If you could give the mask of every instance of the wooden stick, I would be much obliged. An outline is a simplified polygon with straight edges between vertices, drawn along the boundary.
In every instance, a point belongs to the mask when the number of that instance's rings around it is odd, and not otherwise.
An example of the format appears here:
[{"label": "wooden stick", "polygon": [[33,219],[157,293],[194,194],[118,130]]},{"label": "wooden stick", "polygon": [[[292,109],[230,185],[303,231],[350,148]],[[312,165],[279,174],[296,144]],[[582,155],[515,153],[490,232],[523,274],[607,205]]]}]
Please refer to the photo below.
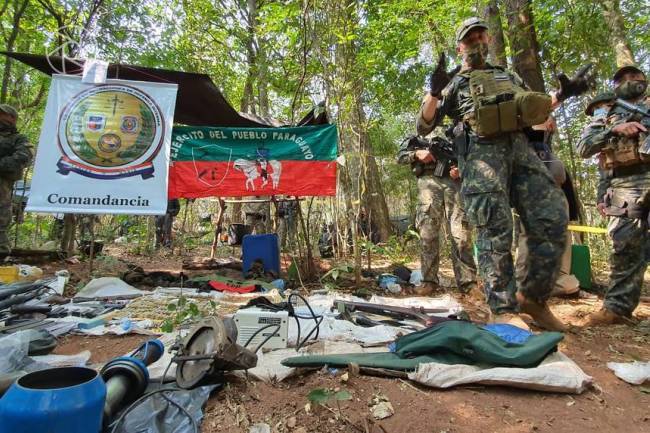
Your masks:
[{"label": "wooden stick", "polygon": [[225,212],[226,207],[223,199],[219,199],[219,206],[216,223],[215,224],[215,228],[213,242],[211,248],[210,260],[215,257],[216,249],[218,243],[218,239],[221,233],[223,219]]},{"label": "wooden stick", "polygon": [[95,243],[94,222],[95,216],[91,214],[89,217],[90,219],[89,228],[91,239],[90,243],[89,266],[89,276],[91,276],[93,269],[94,251]]}]

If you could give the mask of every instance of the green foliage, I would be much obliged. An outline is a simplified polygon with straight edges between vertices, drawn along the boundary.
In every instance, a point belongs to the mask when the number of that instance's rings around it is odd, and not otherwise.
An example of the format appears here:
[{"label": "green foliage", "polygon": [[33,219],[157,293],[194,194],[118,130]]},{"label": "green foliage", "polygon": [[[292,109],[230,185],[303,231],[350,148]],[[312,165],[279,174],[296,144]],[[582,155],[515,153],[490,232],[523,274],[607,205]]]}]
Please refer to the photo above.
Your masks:
[{"label": "green foliage", "polygon": [[[23,213],[23,221],[19,224],[13,224],[8,231],[11,240],[17,235],[17,241],[16,243],[19,247],[23,245],[31,245],[38,248],[46,242],[54,239],[53,233],[54,229],[54,220],[50,217],[29,213]],[[14,211],[16,208],[16,204],[14,204]]]},{"label": "green foliage", "polygon": [[[172,317],[166,319],[161,326],[161,330],[164,332],[171,332],[180,325],[188,321],[193,321],[201,317],[201,312],[196,304],[188,301],[186,297],[181,296],[176,302],[169,303],[166,308],[170,313],[174,313]],[[212,310],[216,307],[215,301],[211,301]]]},{"label": "green foliage", "polygon": [[324,288],[328,290],[332,290],[336,288],[337,282],[339,278],[344,274],[349,274],[354,272],[354,267],[350,265],[346,264],[343,264],[335,266],[323,275],[321,276],[320,280]]},{"label": "green foliage", "polygon": [[391,236],[387,243],[376,246],[375,252],[385,257],[390,261],[392,265],[403,265],[413,259],[413,251],[409,250],[408,245],[413,239],[418,239],[419,235],[415,231],[410,230],[408,235],[401,237],[395,236]]},{"label": "green foliage", "polygon": [[[262,100],[268,96],[269,115],[287,123],[298,119],[317,102],[324,101],[332,120],[340,126],[341,150],[348,162],[353,185],[340,184],[341,202],[355,202],[363,193],[361,157],[367,152],[375,156],[386,201],[393,215],[414,215],[417,200],[416,181],[408,166],[398,165],[394,158],[401,140],[414,131],[414,120],[437,52],[444,51],[451,55],[450,64],[456,64],[453,36],[459,20],[484,11],[486,0],[471,2],[456,0],[329,0],[321,3],[292,0],[243,1],[239,0],[162,0],[44,1],[12,0],[0,5],[0,50],[41,54],[56,49],[67,38],[81,42],[64,47],[65,53],[123,63],[209,74],[233,107],[262,115]],[[608,30],[599,3],[585,0],[530,1],[546,88],[555,89],[557,72],[571,73],[587,61],[594,62],[600,85],[604,89],[616,66]],[[1,86],[0,101],[16,105],[20,111],[19,129],[34,143],[38,142],[50,77],[0,55]],[[586,98],[578,98],[557,113],[561,131],[554,147],[574,178],[584,208],[586,224],[603,226],[605,222],[594,210],[596,163],[577,159],[573,149],[587,120],[582,112]],[[126,230],[131,253],[150,253],[152,249],[152,224],[147,217],[119,216],[103,218],[96,228],[98,238],[112,240]],[[629,40],[638,64],[648,67],[650,59],[650,18],[645,0],[620,0]],[[27,214],[17,233],[19,246],[38,245],[52,238],[53,218]],[[410,240],[391,238],[384,246],[363,245],[364,250],[389,256],[396,264],[408,260]],[[192,211],[176,241],[186,252],[211,241],[192,234],[198,227]],[[602,236],[588,238],[597,262],[604,262],[609,245]],[[370,147],[362,149],[359,138],[366,133]],[[327,276],[328,282],[335,282],[340,274]],[[502,10],[504,28],[509,25]],[[248,8],[254,3],[255,13]]]},{"label": "green foliage", "polygon": [[339,277],[342,273],[350,273],[354,270],[353,266],[348,265],[344,264],[340,265],[334,267],[324,274],[321,278],[321,280],[331,279],[332,281],[336,282]]}]

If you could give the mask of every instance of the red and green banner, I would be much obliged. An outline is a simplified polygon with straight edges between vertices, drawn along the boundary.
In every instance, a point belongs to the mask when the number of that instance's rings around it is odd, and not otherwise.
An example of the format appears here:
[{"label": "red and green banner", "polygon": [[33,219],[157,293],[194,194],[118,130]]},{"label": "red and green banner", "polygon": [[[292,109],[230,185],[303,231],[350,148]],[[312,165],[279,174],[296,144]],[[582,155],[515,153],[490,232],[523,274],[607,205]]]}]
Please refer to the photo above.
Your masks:
[{"label": "red and green banner", "polygon": [[194,198],[214,196],[219,197],[273,195],[312,196],[330,196],[336,193],[337,130],[335,124],[285,128],[177,127],[172,130],[171,161],[169,172],[169,198]]}]

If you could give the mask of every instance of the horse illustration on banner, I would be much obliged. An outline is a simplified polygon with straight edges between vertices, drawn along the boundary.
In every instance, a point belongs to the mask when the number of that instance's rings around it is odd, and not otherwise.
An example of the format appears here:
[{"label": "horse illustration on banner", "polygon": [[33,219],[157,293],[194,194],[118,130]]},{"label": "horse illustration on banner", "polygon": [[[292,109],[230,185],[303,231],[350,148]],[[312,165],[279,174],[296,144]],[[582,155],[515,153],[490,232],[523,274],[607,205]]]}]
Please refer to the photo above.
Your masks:
[{"label": "horse illustration on banner", "polygon": [[263,158],[259,158],[255,160],[250,160],[239,158],[234,161],[234,169],[243,173],[246,177],[245,185],[247,190],[256,191],[255,182],[256,180],[261,178],[261,188],[265,188],[268,183],[270,177],[273,189],[277,189],[279,185],[282,168],[281,162],[277,160],[267,160]]}]

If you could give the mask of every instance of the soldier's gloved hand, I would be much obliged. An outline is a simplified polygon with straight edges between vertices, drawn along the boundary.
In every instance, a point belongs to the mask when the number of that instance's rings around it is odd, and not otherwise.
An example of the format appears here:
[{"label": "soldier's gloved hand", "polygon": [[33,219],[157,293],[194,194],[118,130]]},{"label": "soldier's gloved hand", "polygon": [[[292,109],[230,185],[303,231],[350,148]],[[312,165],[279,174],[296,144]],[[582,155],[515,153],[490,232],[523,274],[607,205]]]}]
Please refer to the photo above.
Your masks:
[{"label": "soldier's gloved hand", "polygon": [[426,164],[426,163],[430,163],[435,161],[434,157],[429,150],[420,149],[415,151],[415,155],[416,159]]},{"label": "soldier's gloved hand", "polygon": [[557,74],[557,78],[559,82],[559,89],[556,95],[557,100],[561,102],[570,97],[582,95],[595,85],[595,77],[591,74],[589,72],[593,65],[592,63],[588,63],[580,68],[576,73],[573,78],[569,79],[564,73]]},{"label": "soldier's gloved hand", "polygon": [[454,166],[450,169],[449,173],[450,177],[455,180],[459,179],[460,177],[460,173],[458,167]]},{"label": "soldier's gloved hand", "polygon": [[430,92],[431,96],[440,99],[442,91],[449,83],[453,77],[457,74],[460,69],[460,65],[447,73],[447,61],[444,52],[440,52],[439,57],[438,64],[430,76]]},{"label": "soldier's gloved hand", "polygon": [[613,127],[611,131],[615,134],[629,137],[633,137],[637,136],[640,132],[647,132],[647,128],[642,124],[638,122],[633,121],[631,122],[627,122],[618,124]]}]

